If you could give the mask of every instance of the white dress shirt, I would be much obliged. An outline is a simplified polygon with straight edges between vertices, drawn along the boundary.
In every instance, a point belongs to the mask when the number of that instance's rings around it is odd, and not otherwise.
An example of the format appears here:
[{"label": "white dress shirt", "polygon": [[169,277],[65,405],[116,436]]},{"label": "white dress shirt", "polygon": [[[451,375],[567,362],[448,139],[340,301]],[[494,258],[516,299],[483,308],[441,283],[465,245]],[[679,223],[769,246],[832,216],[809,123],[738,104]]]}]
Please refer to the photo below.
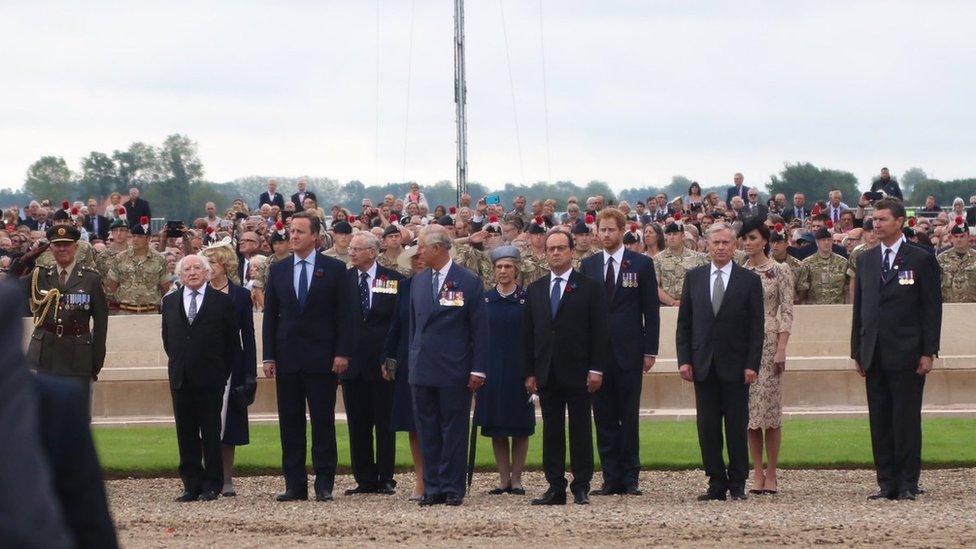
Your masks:
[{"label": "white dress shirt", "polygon": [[611,254],[604,250],[603,254],[604,258],[604,273],[603,280],[605,281],[610,262],[612,258],[615,271],[614,272],[617,281],[621,276],[621,266],[625,249],[622,244],[616,251]]},{"label": "white dress shirt", "polygon": [[[377,264],[375,260],[371,267],[365,272],[366,276],[366,282],[368,290],[368,304],[371,309],[372,303],[373,298],[372,293],[372,285],[374,280],[376,279]],[[357,269],[357,278],[356,282],[358,287],[362,278],[363,271]]]},{"label": "white dress shirt", "polygon": [[714,287],[716,275],[717,272],[721,272],[723,279],[723,286],[727,290],[732,270],[732,261],[729,261],[725,266],[720,269],[713,262],[710,266],[710,271],[709,286],[710,298],[714,300]]},{"label": "white dress shirt", "polygon": [[885,251],[889,249],[891,250],[889,268],[892,268],[896,257],[904,240],[904,236],[895,242],[892,246],[888,247],[881,243],[879,247],[881,250],[881,257],[883,263],[885,259]]},{"label": "white dress shirt", "polygon": [[[184,311],[188,318],[192,297],[192,293],[194,290],[185,286],[183,288],[183,301]],[[198,293],[196,298],[197,312],[198,315],[202,306],[207,285],[206,282],[205,284],[196,289]]]},{"label": "white dress shirt", "polygon": [[303,259],[307,262],[305,266],[307,281],[307,289],[309,289],[312,281],[312,272],[314,268],[315,260],[315,250],[313,249],[306,258],[301,258],[295,253],[293,257],[294,264],[293,275],[293,285],[296,297],[297,299],[301,269],[301,262]]}]

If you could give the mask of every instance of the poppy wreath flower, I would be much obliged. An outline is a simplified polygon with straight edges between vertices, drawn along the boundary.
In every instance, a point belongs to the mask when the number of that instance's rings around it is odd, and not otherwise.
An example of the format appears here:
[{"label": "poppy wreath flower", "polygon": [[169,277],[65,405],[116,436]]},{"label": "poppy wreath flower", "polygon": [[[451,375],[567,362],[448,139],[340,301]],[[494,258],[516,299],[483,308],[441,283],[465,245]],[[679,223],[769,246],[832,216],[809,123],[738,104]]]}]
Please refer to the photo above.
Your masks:
[{"label": "poppy wreath flower", "polygon": [[206,232],[208,235],[213,233],[214,232],[214,228],[209,226],[206,228]]},{"label": "poppy wreath flower", "polygon": [[625,259],[621,263],[621,267],[624,269],[629,269],[631,265],[631,263],[630,261]]},{"label": "poppy wreath flower", "polygon": [[595,217],[591,214],[587,214],[585,218],[585,223],[588,224],[593,224],[595,221]]},{"label": "poppy wreath flower", "polygon": [[278,231],[282,231],[284,228],[285,227],[283,222],[279,220],[275,222],[275,229]]},{"label": "poppy wreath flower", "polygon": [[388,279],[389,278],[385,275],[383,275],[381,274],[378,278],[378,280],[385,283]]},{"label": "poppy wreath flower", "polygon": [[680,212],[676,212],[674,215],[674,220],[676,221],[680,221],[682,218],[682,213]]},{"label": "poppy wreath flower", "polygon": [[955,224],[960,226],[964,224],[964,218],[961,216],[956,216],[955,220]]},{"label": "poppy wreath flower", "polygon": [[78,207],[72,207],[70,212],[71,214],[71,215],[75,216],[79,214],[79,210]]},{"label": "poppy wreath flower", "polygon": [[392,223],[396,223],[399,219],[399,217],[395,214],[391,214],[389,218],[390,222]]},{"label": "poppy wreath flower", "polygon": [[572,283],[566,287],[564,291],[564,293],[572,293],[577,288],[577,284],[576,283]]},{"label": "poppy wreath flower", "polygon": [[449,214],[453,215],[457,213],[457,209],[455,206],[451,206],[449,209]]},{"label": "poppy wreath flower", "polygon": [[493,215],[489,217],[489,223],[497,223],[499,220],[498,216],[494,215]]},{"label": "poppy wreath flower", "polygon": [[62,209],[64,210],[68,210],[70,205],[68,201],[66,200],[64,200],[61,204]]},{"label": "poppy wreath flower", "polygon": [[122,216],[126,215],[126,211],[124,207],[119,207],[117,210],[117,215]]},{"label": "poppy wreath flower", "polygon": [[782,232],[784,228],[784,225],[781,223],[776,223],[774,226],[774,230],[777,232]]},{"label": "poppy wreath flower", "polygon": [[826,226],[828,229],[832,229],[834,226],[833,222],[831,220],[827,220],[826,222]]},{"label": "poppy wreath flower", "polygon": [[141,216],[139,222],[141,223],[139,224],[145,225],[150,223],[150,218],[147,216]]},{"label": "poppy wreath flower", "polygon": [[917,219],[914,217],[912,217],[908,219],[908,226],[911,227],[915,227],[917,223]]},{"label": "poppy wreath flower", "polygon": [[444,284],[444,289],[447,291],[453,291],[455,287],[454,282],[452,281],[446,281]]},{"label": "poppy wreath flower", "polygon": [[320,268],[320,269],[315,270],[314,275],[316,278],[320,278],[324,277],[324,270]]}]

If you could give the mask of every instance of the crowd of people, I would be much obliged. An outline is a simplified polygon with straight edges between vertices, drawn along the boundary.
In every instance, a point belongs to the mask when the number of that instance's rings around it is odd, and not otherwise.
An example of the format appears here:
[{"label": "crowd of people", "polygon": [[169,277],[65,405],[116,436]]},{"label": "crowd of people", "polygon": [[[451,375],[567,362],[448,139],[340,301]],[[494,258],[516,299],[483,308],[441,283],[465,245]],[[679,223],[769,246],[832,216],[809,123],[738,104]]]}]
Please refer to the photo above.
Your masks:
[{"label": "crowd of people", "polygon": [[[346,494],[397,492],[393,466],[396,431],[408,431],[417,480],[409,496],[423,505],[460,505],[465,497],[472,393],[477,394],[473,422],[492,443],[500,480],[491,494],[525,494],[522,477],[538,399],[543,417],[543,459],[548,489],[533,504],[565,504],[567,484],[576,504],[589,503],[589,495],[640,494],[638,421],[642,375],[653,368],[658,351],[660,306],[679,307],[677,343],[681,377],[695,384],[699,434],[709,488],[701,499],[744,499],[750,453],[754,469],[752,494],[774,494],[782,423],[781,382],[795,305],[854,303],[856,316],[864,312],[862,269],[879,267],[883,281],[894,271],[902,288],[939,290],[938,303],[976,301],[975,205],[906,216],[897,184],[883,168],[880,179],[850,207],[836,188],[822,200],[776,194],[763,204],[739,173],[723,197],[693,182],[684,197],[660,193],[644,201],[608,203],[603,196],[570,197],[561,213],[555,200],[518,197],[507,207],[494,197],[461,196],[457,206],[431,205],[416,183],[403,198],[387,195],[377,205],[364,198],[358,213],[333,205],[327,215],[303,179],[289,198],[272,179],[253,209],[239,198],[223,214],[210,202],[190,225],[170,221],[155,230],[150,207],[134,187],[127,196],[54,205],[46,200],[4,210],[0,263],[8,278],[24,280],[35,325],[28,356],[37,369],[78,381],[87,395],[104,362],[106,318],[111,314],[161,314],[185,491],[180,502],[234,495],[234,447],[248,443],[247,407],[255,400],[259,361],[265,376],[275,379],[285,487],[279,501],[308,499],[306,409],[310,420],[315,499],[331,501],[337,462],[335,403],[340,386],[347,417],[355,487]],[[901,414],[893,425],[889,408],[905,397],[876,380],[871,423],[883,497],[913,499],[919,491],[912,435],[893,442],[879,433],[919,429],[914,414]],[[592,421],[602,465],[603,486],[593,491]],[[937,352],[928,335],[904,356],[930,358]],[[880,368],[851,350],[870,387]],[[565,481],[565,418],[568,410],[572,482]],[[263,312],[262,333],[254,333],[253,312]],[[900,247],[904,252],[893,261],[879,253]],[[935,270],[903,268],[905,264],[927,264],[928,256]],[[730,463],[722,458],[724,421]],[[926,293],[918,303],[932,310],[937,306]]]}]

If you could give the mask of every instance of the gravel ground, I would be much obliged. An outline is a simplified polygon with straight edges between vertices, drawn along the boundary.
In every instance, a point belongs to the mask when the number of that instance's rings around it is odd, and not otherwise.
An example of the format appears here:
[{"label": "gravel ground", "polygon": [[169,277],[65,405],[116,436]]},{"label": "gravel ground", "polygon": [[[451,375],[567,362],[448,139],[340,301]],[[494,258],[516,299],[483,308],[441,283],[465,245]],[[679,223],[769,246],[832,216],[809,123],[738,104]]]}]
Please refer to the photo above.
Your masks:
[{"label": "gravel ground", "polygon": [[[421,508],[407,500],[413,475],[398,475],[402,490],[395,496],[337,496],[333,502],[276,503],[273,499],[284,483],[277,477],[237,478],[237,497],[179,505],[171,500],[182,491],[177,479],[132,479],[107,482],[120,539],[126,547],[227,547],[334,546],[377,547],[394,545],[436,547],[482,547],[529,542],[535,546],[552,547],[634,546],[733,547],[762,544],[805,546],[820,545],[930,547],[973,546],[976,542],[976,469],[925,471],[922,480],[927,493],[914,502],[865,501],[875,486],[871,471],[830,471],[792,470],[780,472],[778,496],[751,496],[747,502],[698,502],[694,499],[706,486],[701,471],[642,473],[643,497],[592,497],[590,506],[530,507],[530,499],[543,491],[544,480],[540,472],[525,475],[528,496],[489,496],[484,493],[495,485],[495,475],[476,474],[475,485],[461,508]],[[340,476],[336,483],[336,495],[353,485],[351,476]]]}]

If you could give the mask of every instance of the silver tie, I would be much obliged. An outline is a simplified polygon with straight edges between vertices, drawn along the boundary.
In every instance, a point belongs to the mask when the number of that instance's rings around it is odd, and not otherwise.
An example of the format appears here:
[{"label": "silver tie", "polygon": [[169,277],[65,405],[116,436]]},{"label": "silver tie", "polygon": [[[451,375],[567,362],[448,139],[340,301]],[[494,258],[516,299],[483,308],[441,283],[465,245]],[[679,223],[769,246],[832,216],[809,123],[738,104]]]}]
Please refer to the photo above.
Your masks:
[{"label": "silver tie", "polygon": [[724,298],[725,286],[722,274],[722,271],[716,271],[716,279],[713,285],[712,298],[713,313],[717,316]]},{"label": "silver tie", "polygon": [[200,293],[197,291],[191,291],[191,299],[187,316],[189,323],[192,324],[197,314],[197,297]]}]

